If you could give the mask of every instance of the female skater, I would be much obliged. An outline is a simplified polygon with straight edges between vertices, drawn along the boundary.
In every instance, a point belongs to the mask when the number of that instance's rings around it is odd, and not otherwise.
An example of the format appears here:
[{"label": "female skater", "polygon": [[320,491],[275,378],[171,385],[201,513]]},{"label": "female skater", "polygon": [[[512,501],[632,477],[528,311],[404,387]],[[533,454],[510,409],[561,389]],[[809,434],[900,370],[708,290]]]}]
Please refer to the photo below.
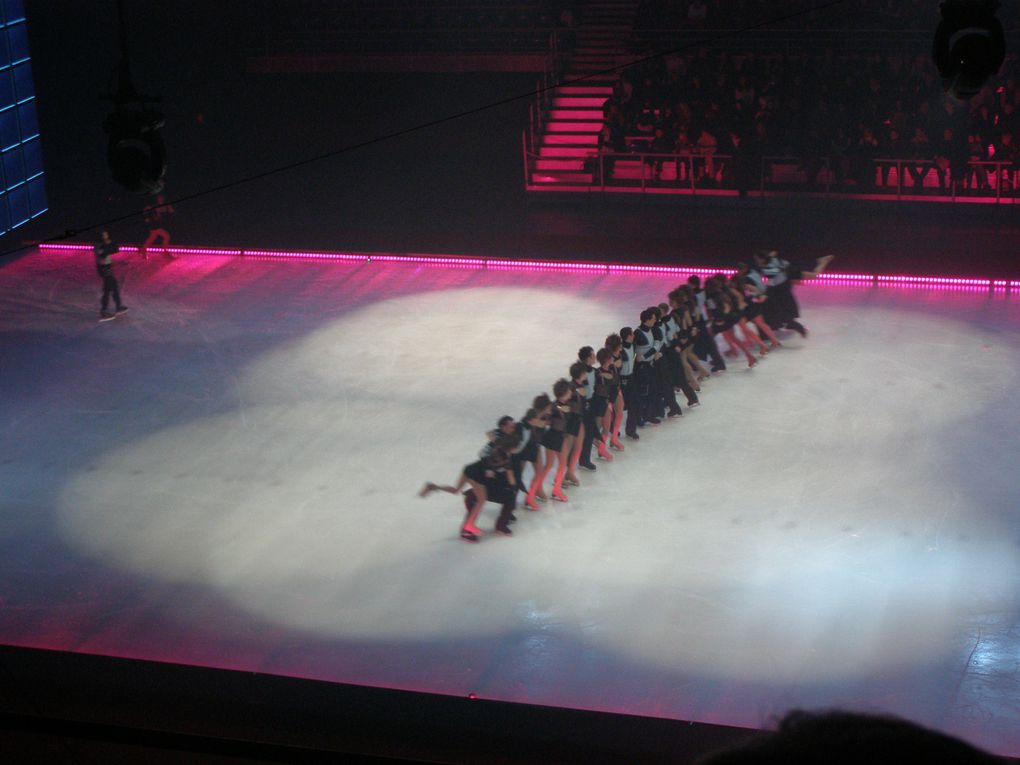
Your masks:
[{"label": "female skater", "polygon": [[602,422],[603,443],[619,451],[623,451],[624,447],[619,438],[619,434],[622,424],[625,407],[622,389],[623,347],[622,338],[617,334],[612,334],[606,337],[604,347],[609,350],[613,360],[612,368],[613,378],[609,385],[609,407]]},{"label": "female skater", "polygon": [[[745,296],[738,277],[734,275],[729,281],[723,283],[722,288],[729,293],[734,303],[738,316],[737,324],[740,328],[746,345],[756,344],[759,348],[761,356],[765,356],[770,350],[757,331],[752,330],[749,324],[748,316],[752,311],[752,305]],[[766,334],[775,337],[766,324]]]},{"label": "female skater", "polygon": [[681,355],[692,389],[701,392],[701,382],[709,378],[711,373],[703,365],[696,352],[696,341],[700,331],[695,314],[697,310],[696,298],[692,289],[689,285],[683,284],[678,289],[682,315],[681,326],[683,351]]},{"label": "female skater", "polygon": [[418,495],[424,497],[437,490],[453,494],[459,493],[465,485],[469,486],[468,498],[470,503],[465,521],[461,528],[460,535],[464,540],[476,542],[483,533],[476,522],[486,501],[492,500],[502,503],[502,510],[496,522],[496,532],[506,535],[512,535],[509,525],[515,503],[516,485],[510,462],[510,454],[516,446],[516,439],[501,433],[493,444],[488,455],[464,467],[455,485],[438,485],[428,481]]},{"label": "female skater", "polygon": [[725,287],[725,282],[713,277],[706,282],[706,305],[709,311],[713,333],[724,337],[731,349],[742,351],[747,359],[749,368],[755,366],[757,360],[750,352],[745,344],[736,337],[733,328],[738,322],[740,315],[735,306],[731,297]]},{"label": "female skater", "polygon": [[743,295],[745,304],[743,315],[747,322],[753,323],[758,330],[759,338],[763,334],[768,337],[772,350],[777,349],[783,346],[770,326],[766,323],[763,313],[766,300],[765,293],[766,288],[763,282],[752,280],[747,264],[743,263],[737,263],[737,271],[731,279],[731,283],[736,291]]},{"label": "female skater", "polygon": [[[581,461],[581,456],[586,432],[585,423],[589,395],[588,374],[589,367],[587,363],[579,361],[571,365],[569,371],[573,393],[570,400],[570,410],[567,416],[566,431],[568,438],[572,437],[572,443],[568,451],[567,469],[563,482],[573,486],[581,486],[576,474],[576,467]],[[586,459],[581,465],[587,469],[595,471],[595,465]]]},{"label": "female skater", "polygon": [[683,392],[686,398],[688,407],[698,406],[700,402],[692,382],[692,376],[684,366],[683,361],[684,349],[688,341],[688,334],[683,325],[683,316],[679,291],[675,290],[668,294],[666,308],[669,312],[667,316],[667,322],[670,329],[669,335],[670,339],[668,354],[671,386]]},{"label": "female skater", "polygon": [[607,440],[612,418],[611,401],[615,402],[619,390],[615,386],[617,378],[617,371],[613,354],[609,349],[602,347],[596,354],[597,366],[589,383],[593,393],[588,405],[590,409],[587,423],[593,428],[599,457],[607,461],[612,461],[613,457],[607,448]]},{"label": "female skater", "polygon": [[[522,440],[514,461],[520,466],[515,472],[519,491],[528,491],[523,480],[523,464],[530,461],[533,468],[532,480],[544,469],[545,461],[544,450],[541,444],[548,425],[552,404],[548,395],[542,393],[532,401],[532,406],[518,424],[518,432]],[[526,504],[530,510],[537,510],[534,499],[544,502],[548,499],[540,485],[530,505]]]},{"label": "female skater", "polygon": [[536,497],[541,490],[545,478],[552,468],[555,459],[557,465],[556,480],[554,483],[553,499],[564,502],[569,499],[562,491],[562,483],[566,470],[566,463],[569,453],[569,448],[572,444],[565,432],[567,415],[570,410],[570,401],[572,390],[570,381],[561,378],[553,386],[554,399],[550,411],[548,427],[542,438],[541,443],[545,450],[544,459],[541,470],[537,470],[530,487],[526,500],[526,507],[530,510],[537,510]]}]

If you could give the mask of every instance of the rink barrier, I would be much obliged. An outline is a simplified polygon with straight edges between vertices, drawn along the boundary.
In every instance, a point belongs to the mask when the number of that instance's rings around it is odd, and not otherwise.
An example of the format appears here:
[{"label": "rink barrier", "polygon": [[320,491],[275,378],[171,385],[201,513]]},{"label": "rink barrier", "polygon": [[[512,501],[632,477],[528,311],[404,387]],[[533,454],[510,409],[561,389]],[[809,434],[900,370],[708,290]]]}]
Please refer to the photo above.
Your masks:
[{"label": "rink barrier", "polygon": [[[253,260],[296,260],[329,261],[356,264],[383,263],[515,271],[555,271],[612,274],[657,274],[681,276],[723,274],[729,276],[736,272],[732,268],[715,269],[710,267],[680,266],[540,260],[523,260],[409,253],[305,251],[187,247],[149,248],[149,253],[179,256],[209,256],[236,257]],[[860,273],[824,273],[813,279],[802,282],[800,286],[829,285],[890,286],[912,288],[952,288],[963,290],[1006,292],[1020,289],[1020,280],[900,274],[896,275]],[[44,243],[38,246],[41,251],[92,251],[93,244]],[[119,248],[122,253],[139,253],[140,246],[127,245]]]}]

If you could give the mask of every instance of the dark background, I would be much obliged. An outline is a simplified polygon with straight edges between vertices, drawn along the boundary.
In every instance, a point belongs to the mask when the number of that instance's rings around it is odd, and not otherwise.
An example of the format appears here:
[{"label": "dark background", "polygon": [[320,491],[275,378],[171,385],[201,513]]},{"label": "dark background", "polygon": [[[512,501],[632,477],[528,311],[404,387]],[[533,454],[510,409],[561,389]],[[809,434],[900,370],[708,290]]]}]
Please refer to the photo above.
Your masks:
[{"label": "dark background", "polygon": [[[483,255],[726,264],[762,247],[776,247],[796,258],[836,252],[840,271],[912,271],[1020,278],[1016,260],[1020,206],[796,198],[624,198],[594,194],[556,198],[524,192],[521,138],[529,104],[525,98],[179,204],[169,227],[177,244],[302,249],[365,249]],[[529,92],[537,83],[531,74],[250,74],[245,64],[275,25],[287,23],[287,3],[126,1],[134,76],[138,89],[161,95],[169,160],[166,195],[171,200]],[[107,170],[102,122],[110,104],[99,101],[119,58],[115,1],[28,0],[27,7],[51,211],[7,237],[6,249],[73,230],[82,230],[139,210],[149,201],[118,189]],[[147,231],[139,217],[111,227],[121,242],[140,242]],[[78,237],[93,240],[97,230]]]}]

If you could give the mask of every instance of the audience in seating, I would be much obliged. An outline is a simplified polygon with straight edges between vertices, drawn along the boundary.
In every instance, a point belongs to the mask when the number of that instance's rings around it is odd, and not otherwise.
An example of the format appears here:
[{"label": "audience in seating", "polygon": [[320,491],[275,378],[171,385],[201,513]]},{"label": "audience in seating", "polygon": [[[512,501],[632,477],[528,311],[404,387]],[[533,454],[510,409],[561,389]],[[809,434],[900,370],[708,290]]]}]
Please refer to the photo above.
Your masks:
[{"label": "audience in seating", "polygon": [[[711,160],[739,153],[753,175],[764,157],[796,158],[802,184],[852,191],[895,190],[898,184],[914,193],[941,193],[953,187],[956,193],[986,194],[1001,181],[1011,189],[1015,186],[1020,89],[1016,76],[1016,56],[1010,55],[999,75],[968,104],[946,97],[928,53],[838,54],[831,50],[814,53],[752,53],[700,48],[649,60],[623,70],[603,109],[606,122],[628,152],[658,152],[671,145],[674,153],[693,152],[692,170],[697,180],[735,184],[734,165]],[[993,164],[976,166],[972,163],[1005,160],[1011,164],[998,178]],[[646,163],[659,172],[663,163],[658,159]]]},{"label": "audience in seating", "polygon": [[819,712],[792,711],[785,716],[774,733],[765,734],[748,742],[700,759],[698,765],[862,765],[990,765],[1004,761],[951,735],[921,727],[914,723],[894,717],[841,711]]}]

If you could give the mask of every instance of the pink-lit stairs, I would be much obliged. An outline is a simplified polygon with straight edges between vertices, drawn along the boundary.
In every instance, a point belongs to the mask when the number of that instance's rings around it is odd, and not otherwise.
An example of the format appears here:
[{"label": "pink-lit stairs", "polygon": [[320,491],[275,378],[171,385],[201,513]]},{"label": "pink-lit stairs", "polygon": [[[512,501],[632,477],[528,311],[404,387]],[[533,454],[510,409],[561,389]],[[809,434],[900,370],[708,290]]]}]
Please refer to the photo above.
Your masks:
[{"label": "pink-lit stairs", "polygon": [[[538,148],[538,156],[529,167],[529,187],[547,188],[588,186],[593,183],[593,171],[585,160],[598,152],[598,137],[602,124],[604,102],[611,94],[618,74],[611,72],[592,76],[577,84],[555,87]],[[616,67],[626,56],[626,45],[630,37],[638,1],[595,0],[584,4],[576,31],[576,46],[561,79],[566,82]]]}]

